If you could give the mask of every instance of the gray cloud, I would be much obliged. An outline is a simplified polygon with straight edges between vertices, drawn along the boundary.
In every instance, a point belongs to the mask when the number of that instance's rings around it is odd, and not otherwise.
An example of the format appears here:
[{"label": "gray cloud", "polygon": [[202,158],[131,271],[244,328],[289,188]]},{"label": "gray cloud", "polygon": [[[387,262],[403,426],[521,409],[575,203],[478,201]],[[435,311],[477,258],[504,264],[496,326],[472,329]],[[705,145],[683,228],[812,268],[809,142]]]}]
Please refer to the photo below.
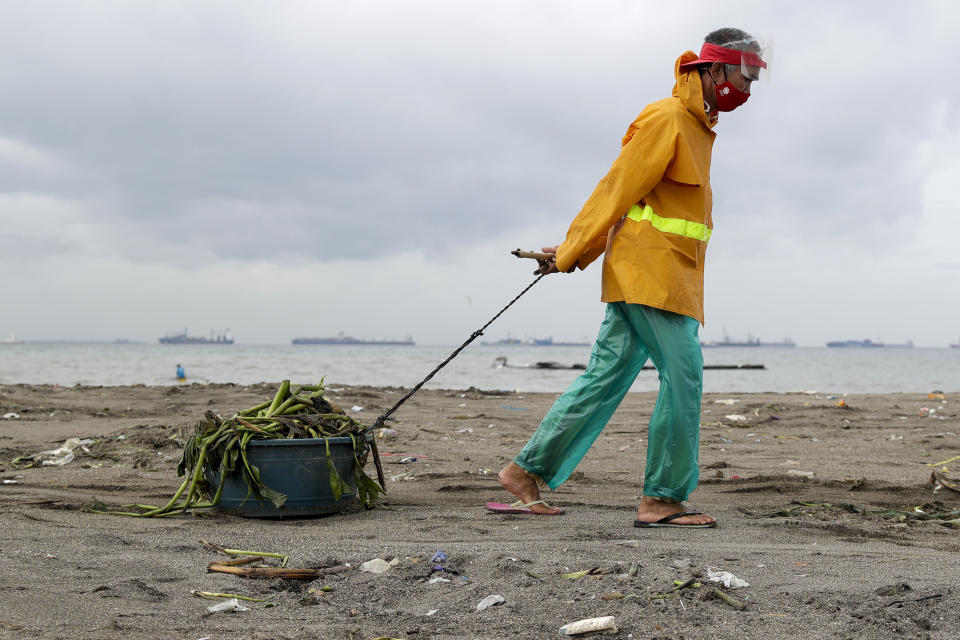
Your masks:
[{"label": "gray cloud", "polygon": [[[616,152],[615,137],[603,155],[593,152],[583,162],[575,144],[588,136],[597,112],[613,111],[589,92],[590,61],[608,62],[584,42],[570,52],[538,46],[539,33],[524,33],[539,20],[551,22],[539,9],[526,10],[524,32],[508,33],[488,9],[456,10],[426,3],[379,18],[353,14],[344,7],[299,5],[304,24],[295,23],[295,14],[273,21],[252,8],[179,6],[136,11],[122,5],[57,7],[62,20],[39,26],[45,8],[22,9],[19,24],[34,24],[34,33],[8,31],[9,41],[26,65],[9,79],[16,88],[0,108],[1,132],[48,150],[85,174],[84,181],[18,182],[20,188],[40,187],[49,194],[90,196],[99,201],[95,222],[150,237],[163,255],[166,244],[204,243],[208,232],[217,229],[221,246],[268,258],[262,242],[278,224],[295,224],[302,231],[284,240],[288,255],[317,255],[316,242],[336,237],[322,255],[340,257],[424,247],[443,251],[489,229],[571,208],[560,196],[580,195]],[[566,187],[589,166],[588,178]],[[621,112],[618,130],[633,114]],[[555,36],[541,40],[556,48]]]}]

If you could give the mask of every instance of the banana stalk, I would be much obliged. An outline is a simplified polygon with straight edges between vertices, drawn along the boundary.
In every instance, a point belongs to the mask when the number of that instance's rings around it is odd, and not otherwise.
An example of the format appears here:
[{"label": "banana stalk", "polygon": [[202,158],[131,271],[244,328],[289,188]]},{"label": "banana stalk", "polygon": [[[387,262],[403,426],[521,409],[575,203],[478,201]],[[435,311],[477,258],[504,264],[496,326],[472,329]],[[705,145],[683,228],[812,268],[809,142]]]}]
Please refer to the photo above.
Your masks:
[{"label": "banana stalk", "polygon": [[290,380],[283,380],[277,392],[266,413],[267,416],[273,414],[289,393],[290,385]]}]

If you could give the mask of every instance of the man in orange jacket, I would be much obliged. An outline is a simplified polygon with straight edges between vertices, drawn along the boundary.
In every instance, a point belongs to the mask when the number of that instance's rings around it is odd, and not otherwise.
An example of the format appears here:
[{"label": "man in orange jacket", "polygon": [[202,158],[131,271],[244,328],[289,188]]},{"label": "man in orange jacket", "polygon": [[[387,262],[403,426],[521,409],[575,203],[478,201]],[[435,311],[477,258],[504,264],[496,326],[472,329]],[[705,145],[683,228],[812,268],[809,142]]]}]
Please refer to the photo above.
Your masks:
[{"label": "man in orange jacket", "polygon": [[649,430],[643,493],[634,526],[703,528],[715,526],[715,518],[686,508],[681,504],[697,486],[699,431],[703,362],[697,333],[703,320],[703,271],[706,246],[712,230],[712,195],[709,179],[713,132],[720,111],[731,111],[748,99],[752,82],[767,70],[762,43],[742,30],[724,27],[707,35],[699,56],[688,50],[675,63],[676,82],[671,97],[648,105],[628,129],[618,158],[572,223],[562,245],[542,249],[555,255],[555,261],[541,266],[540,273],[568,272],[577,267],[583,269],[603,253],[602,298],[607,310],[587,369],[555,403],[525,447],[498,475],[501,485],[519,499],[514,505],[487,504],[490,510],[546,515],[563,514],[540,499],[539,480],[554,489],[568,478],[613,414],[649,357],[659,371],[660,389]]}]

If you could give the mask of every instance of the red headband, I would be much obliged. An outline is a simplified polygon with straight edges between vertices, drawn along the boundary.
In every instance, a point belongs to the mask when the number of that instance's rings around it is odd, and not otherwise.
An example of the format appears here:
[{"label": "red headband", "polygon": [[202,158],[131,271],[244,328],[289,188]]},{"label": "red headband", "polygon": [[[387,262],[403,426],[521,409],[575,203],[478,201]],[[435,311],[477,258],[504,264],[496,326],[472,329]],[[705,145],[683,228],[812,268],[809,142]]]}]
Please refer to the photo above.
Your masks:
[{"label": "red headband", "polygon": [[763,68],[767,68],[767,65],[760,56],[755,53],[727,48],[707,43],[703,43],[698,59],[684,64],[683,63],[682,68],[688,68],[702,63],[713,62],[721,62],[727,64],[739,64],[743,63],[749,66],[755,66]]}]

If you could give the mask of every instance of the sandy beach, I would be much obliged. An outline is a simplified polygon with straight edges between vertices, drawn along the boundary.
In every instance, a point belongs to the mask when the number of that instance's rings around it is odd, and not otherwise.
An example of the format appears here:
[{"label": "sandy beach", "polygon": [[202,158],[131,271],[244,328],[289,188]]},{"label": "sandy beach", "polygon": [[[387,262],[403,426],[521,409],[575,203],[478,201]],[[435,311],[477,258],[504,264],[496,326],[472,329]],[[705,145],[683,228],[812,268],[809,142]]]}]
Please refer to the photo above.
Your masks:
[{"label": "sandy beach", "polygon": [[[956,638],[960,623],[960,531],[945,514],[960,507],[960,493],[930,483],[932,464],[960,455],[956,398],[911,394],[853,395],[840,398],[808,394],[713,394],[704,397],[701,437],[701,484],[689,504],[719,518],[715,530],[638,530],[632,524],[643,475],[646,427],[656,395],[631,393],[570,481],[545,498],[568,511],[558,518],[495,514],[484,510],[486,500],[510,501],[495,477],[531,434],[556,395],[465,390],[420,391],[395,414],[396,437],[380,440],[389,491],[371,512],[355,506],[328,518],[250,519],[208,511],[156,520],[90,513],[91,506],[165,502],[180,483],[175,473],[183,439],[207,409],[225,416],[268,399],[277,385],[192,385],[177,387],[63,387],[15,385],[0,386],[0,417],[0,443],[0,552],[0,638],[404,638],[551,638],[566,622],[613,615],[620,630],[609,638]],[[207,572],[208,562],[223,559],[198,541],[204,539],[229,548],[288,554],[290,567],[315,568],[351,564],[349,571],[311,581],[262,580]],[[331,384],[328,396],[361,421],[371,421],[400,397],[401,389]],[[15,468],[13,458],[56,448],[70,437],[95,440],[63,467]],[[264,598],[241,613],[207,613],[217,601],[190,595],[195,590]],[[739,610],[716,597],[706,567],[722,568],[750,584],[725,591],[747,605]],[[356,567],[372,559],[398,560],[386,574],[363,573]],[[443,549],[449,572],[434,573],[430,556]],[[503,603],[477,612],[477,604],[489,595],[502,595]],[[695,576],[704,586],[669,590]],[[960,460],[946,465],[953,478],[960,476]]]}]

